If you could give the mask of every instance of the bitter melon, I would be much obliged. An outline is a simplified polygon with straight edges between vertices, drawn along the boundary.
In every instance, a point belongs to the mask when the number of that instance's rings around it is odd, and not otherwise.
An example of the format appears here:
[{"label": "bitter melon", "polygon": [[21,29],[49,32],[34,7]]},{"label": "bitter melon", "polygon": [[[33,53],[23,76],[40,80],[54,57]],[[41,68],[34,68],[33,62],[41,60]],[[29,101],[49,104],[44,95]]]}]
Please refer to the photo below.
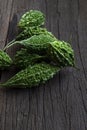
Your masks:
[{"label": "bitter melon", "polygon": [[45,21],[45,17],[43,13],[41,11],[35,10],[31,10],[27,12],[23,15],[22,16],[18,24],[19,27],[23,29],[26,27],[39,26],[44,25]]},{"label": "bitter melon", "polygon": [[74,52],[70,44],[67,43],[63,41],[58,41],[60,40],[56,41],[55,41],[50,44],[49,45],[48,51],[47,51],[49,59],[50,57],[51,59],[51,60],[59,66],[63,67],[70,66],[75,67],[75,63]]},{"label": "bitter melon", "polygon": [[46,60],[46,56],[41,56],[37,54],[30,54],[27,49],[22,48],[19,52],[18,50],[14,58],[14,66],[15,64],[18,68],[23,69],[29,66],[31,66],[36,63],[38,63],[42,61]]},{"label": "bitter melon", "polygon": [[1,50],[0,51],[0,69],[2,70],[6,69],[12,64],[12,60],[9,55],[5,52]]},{"label": "bitter melon", "polygon": [[59,67],[56,67],[46,63],[39,63],[41,64],[36,64],[32,66],[25,68],[27,69],[22,70],[15,75],[5,83],[1,84],[0,85],[2,87],[8,87],[6,88],[14,87],[25,88],[29,88],[40,85],[42,83],[44,83],[55,75],[60,69]]}]

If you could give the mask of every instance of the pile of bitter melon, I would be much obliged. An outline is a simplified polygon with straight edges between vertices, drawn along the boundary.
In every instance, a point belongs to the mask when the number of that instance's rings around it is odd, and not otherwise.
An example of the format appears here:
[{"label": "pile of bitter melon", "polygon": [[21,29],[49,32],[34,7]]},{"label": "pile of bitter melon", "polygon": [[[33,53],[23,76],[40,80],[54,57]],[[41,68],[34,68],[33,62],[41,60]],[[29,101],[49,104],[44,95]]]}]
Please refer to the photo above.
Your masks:
[{"label": "pile of bitter melon", "polygon": [[[18,87],[22,88],[37,86],[41,84],[42,83],[44,83],[51,78],[59,71],[63,68],[68,66],[75,67],[74,52],[70,44],[66,42],[58,40],[55,36],[44,27],[45,19],[45,17],[43,13],[39,11],[35,10],[30,10],[30,11],[25,13],[21,18],[17,26],[21,31],[16,37],[16,38],[6,45],[4,49],[2,50],[0,50],[0,69],[3,70],[9,68],[10,70],[10,66],[15,65],[20,71],[6,82],[1,84],[0,85],[3,87]],[[12,60],[9,55],[5,52],[6,49],[14,45],[15,44],[19,44],[21,45],[21,49],[20,50],[16,52],[16,54]]]}]

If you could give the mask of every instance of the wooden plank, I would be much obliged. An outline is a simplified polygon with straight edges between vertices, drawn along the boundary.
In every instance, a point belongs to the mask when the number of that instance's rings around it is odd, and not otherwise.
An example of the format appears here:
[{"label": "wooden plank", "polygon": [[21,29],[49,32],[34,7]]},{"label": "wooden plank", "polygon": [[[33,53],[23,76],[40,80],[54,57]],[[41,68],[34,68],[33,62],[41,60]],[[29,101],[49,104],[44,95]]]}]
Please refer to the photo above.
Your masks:
[{"label": "wooden plank", "polygon": [[[1,13],[0,18],[0,27],[2,27],[0,31],[0,41],[4,41],[2,46],[0,43],[0,48],[4,47],[5,43],[11,40],[15,37],[17,30],[16,25],[21,15],[26,11],[30,9],[38,9],[42,11],[46,14],[47,21],[46,22],[46,26],[48,30],[53,32],[58,39],[64,40],[70,42],[75,51],[76,58],[76,62],[81,71],[79,71],[69,68],[63,70],[55,76],[52,80],[48,81],[46,85],[43,85],[39,87],[31,89],[16,89],[0,90],[0,129],[3,130],[11,130],[9,129],[16,130],[54,130],[86,130],[87,128],[87,72],[87,55],[86,51],[87,47],[86,41],[87,43],[86,33],[87,35],[87,29],[86,25],[87,21],[87,8],[86,10],[87,1],[77,0],[73,1],[67,0],[40,0],[24,0],[20,1],[16,0],[14,1],[10,0],[1,2],[0,9]],[[1,81],[6,80],[17,72],[14,67],[8,72],[3,72],[1,79]],[[13,57],[16,51],[20,48],[15,46],[6,51]],[[8,36],[7,34],[8,31]]]},{"label": "wooden plank", "polygon": [[[9,24],[10,17],[12,5],[12,0],[10,0],[6,1],[8,0],[4,1],[0,0],[0,49],[3,49],[4,45],[5,46],[7,35]],[[6,93],[3,92],[5,91],[0,90],[0,129],[2,129],[3,130],[5,126],[4,124],[5,120],[5,116],[6,102]]]},{"label": "wooden plank", "polygon": [[[1,10],[0,15],[0,48],[2,49],[4,47],[5,43],[8,30],[9,24],[10,15],[12,6],[12,0],[4,1],[3,2],[0,0],[0,4],[1,2],[0,7],[0,12]],[[7,10],[8,10],[8,11],[7,12]]]},{"label": "wooden plank", "polygon": [[[59,3],[59,10],[60,14],[59,25],[60,39],[63,39],[67,41],[70,39],[72,45],[75,51],[76,59],[77,66],[80,68],[80,71],[72,70],[71,69],[65,72],[68,73],[67,77],[63,82],[61,77],[65,73],[63,72],[60,73],[61,86],[61,90],[63,102],[67,119],[67,123],[68,128],[67,129],[71,130],[75,129],[74,130],[80,129],[78,130],[86,130],[87,128],[87,123],[86,125],[87,119],[87,95],[86,91],[87,87],[87,81],[85,78],[85,74],[83,70],[82,69],[82,64],[84,64],[84,66],[87,66],[85,62],[83,62],[81,58],[84,54],[86,58],[87,57],[85,51],[85,46],[87,49],[86,42],[83,38],[82,42],[81,40],[84,36],[86,40],[86,34],[87,29],[85,26],[85,31],[82,31],[84,30],[80,27],[87,25],[82,23],[81,17],[83,17],[83,13],[85,17],[86,15],[87,10],[85,6],[87,2],[86,0],[84,2],[76,0],[77,1],[71,1],[67,0],[67,2],[63,0],[62,1],[60,0]],[[87,68],[85,68],[85,71],[87,71]],[[84,20],[87,22],[87,19]],[[85,32],[83,33],[80,32]],[[84,11],[83,9],[84,7]],[[79,22],[80,20],[80,24]]]}]

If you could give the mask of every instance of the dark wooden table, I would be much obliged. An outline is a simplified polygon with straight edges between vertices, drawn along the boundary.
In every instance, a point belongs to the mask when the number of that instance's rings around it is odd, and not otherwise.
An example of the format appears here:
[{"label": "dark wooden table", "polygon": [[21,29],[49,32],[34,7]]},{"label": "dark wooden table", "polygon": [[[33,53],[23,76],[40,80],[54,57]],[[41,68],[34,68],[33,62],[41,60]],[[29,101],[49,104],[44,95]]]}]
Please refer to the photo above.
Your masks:
[{"label": "dark wooden table", "polygon": [[[25,12],[30,9],[38,9],[42,11],[46,14],[46,26],[50,32],[51,30],[55,36],[60,39],[71,43],[72,46],[75,51],[75,57],[77,65],[80,69],[79,71],[75,70],[76,69],[67,68],[59,72],[52,80],[48,81],[46,85],[43,85],[39,87],[31,89],[0,89],[0,130],[87,130],[87,0],[0,0],[0,47],[1,49],[10,41],[15,37],[17,30],[16,25],[21,15]],[[1,72],[1,81],[5,81],[17,72],[13,67],[10,71]],[[15,46],[7,50],[8,54],[9,53],[12,58],[16,51],[19,47]]]}]

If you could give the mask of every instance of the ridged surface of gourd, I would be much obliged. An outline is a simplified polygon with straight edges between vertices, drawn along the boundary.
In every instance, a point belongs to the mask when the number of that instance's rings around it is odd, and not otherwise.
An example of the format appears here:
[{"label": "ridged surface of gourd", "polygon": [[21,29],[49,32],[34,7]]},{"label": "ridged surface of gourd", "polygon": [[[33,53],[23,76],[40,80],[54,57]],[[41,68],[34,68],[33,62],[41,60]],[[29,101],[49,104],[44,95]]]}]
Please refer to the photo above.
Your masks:
[{"label": "ridged surface of gourd", "polygon": [[56,38],[49,35],[41,34],[39,35],[35,35],[30,38],[20,41],[16,41],[20,44],[23,45],[29,50],[35,53],[41,53],[39,54],[46,53],[47,48],[48,50],[48,45],[51,41],[52,42],[56,40]]},{"label": "ridged surface of gourd", "polygon": [[50,32],[46,30],[48,29],[39,27],[35,26],[37,27],[26,27],[16,38],[16,40],[21,40],[29,38],[34,35],[38,35],[43,34],[52,36],[54,35]]},{"label": "ridged surface of gourd", "polygon": [[5,87],[9,87],[7,88],[12,87],[17,87],[21,88],[21,87],[25,88],[28,87],[28,88],[32,87],[37,86],[42,83],[44,83],[55,75],[60,69],[61,68],[56,67],[46,63],[39,63],[41,64],[36,64],[30,67],[25,68],[27,69],[22,70],[15,75],[5,83],[4,84],[0,84],[0,86]]},{"label": "ridged surface of gourd", "polygon": [[18,24],[19,27],[22,28],[35,26],[39,26],[44,25],[45,19],[45,17],[43,13],[39,11],[35,10],[30,10],[30,11],[25,13],[21,18]]},{"label": "ridged surface of gourd", "polygon": [[41,56],[37,54],[30,54],[27,49],[22,48],[19,52],[18,50],[14,58],[14,63],[18,68],[22,69],[32,65],[39,62],[43,61],[43,60],[47,58],[45,56]]},{"label": "ridged surface of gourd", "polygon": [[9,55],[5,52],[1,50],[0,51],[0,68],[1,70],[6,69],[12,64],[12,61]]},{"label": "ridged surface of gourd", "polygon": [[50,57],[53,62],[54,60],[54,64],[55,63],[62,67],[70,66],[75,67],[75,65],[74,52],[70,44],[67,43],[63,41],[55,41],[51,43],[47,52],[48,53],[48,57]]}]

